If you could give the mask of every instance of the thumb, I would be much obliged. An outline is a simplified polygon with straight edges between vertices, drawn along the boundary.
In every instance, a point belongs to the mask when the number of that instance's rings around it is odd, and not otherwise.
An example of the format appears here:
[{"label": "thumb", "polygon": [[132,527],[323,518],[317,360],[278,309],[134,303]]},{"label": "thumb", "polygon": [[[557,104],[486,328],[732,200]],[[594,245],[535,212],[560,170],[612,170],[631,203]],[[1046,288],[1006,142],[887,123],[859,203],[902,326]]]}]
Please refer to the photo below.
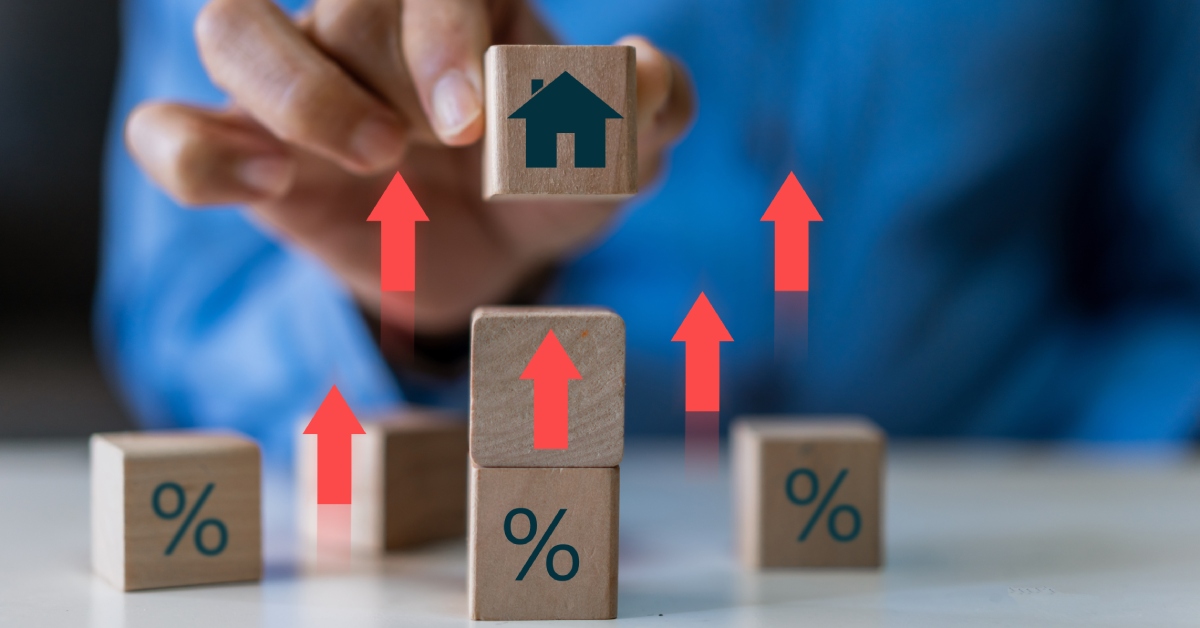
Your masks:
[{"label": "thumb", "polygon": [[689,74],[678,61],[654,46],[651,42],[640,36],[627,36],[618,41],[616,45],[628,45],[636,48],[637,97],[639,148],[643,146],[658,150],[677,141],[691,123],[695,114],[693,90]]},{"label": "thumb", "polygon": [[483,0],[405,0],[402,18],[402,38],[404,53],[421,105],[432,128],[443,143],[454,146],[470,144],[479,139],[483,129],[482,56],[489,43],[488,13]]}]

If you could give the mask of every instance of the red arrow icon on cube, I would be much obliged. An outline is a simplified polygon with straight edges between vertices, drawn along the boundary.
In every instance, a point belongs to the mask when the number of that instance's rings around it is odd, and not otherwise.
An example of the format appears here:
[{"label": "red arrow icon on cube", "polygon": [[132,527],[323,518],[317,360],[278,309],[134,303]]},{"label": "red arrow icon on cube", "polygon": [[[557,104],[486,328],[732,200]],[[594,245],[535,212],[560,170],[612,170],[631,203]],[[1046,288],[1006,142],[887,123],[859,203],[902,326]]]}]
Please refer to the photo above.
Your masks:
[{"label": "red arrow icon on cube", "polygon": [[570,380],[579,380],[583,378],[552,330],[550,329],[519,378],[523,380],[532,379],[534,386],[534,449],[568,449],[568,385]]},{"label": "red arrow icon on cube", "polygon": [[809,291],[809,222],[823,220],[813,204],[793,173],[790,173],[760,220],[775,222],[775,291]]},{"label": "red arrow icon on cube", "polygon": [[303,433],[317,435],[317,504],[351,504],[351,434],[366,434],[337,387],[333,386],[312,418]]},{"label": "red arrow icon on cube", "polygon": [[734,341],[705,294],[701,292],[698,298],[673,337],[672,342],[685,342],[685,411],[690,412],[719,412],[720,400],[720,343]]},{"label": "red arrow icon on cube", "polygon": [[381,222],[381,290],[387,292],[415,292],[415,223],[429,220],[401,175],[397,171],[367,220]]}]

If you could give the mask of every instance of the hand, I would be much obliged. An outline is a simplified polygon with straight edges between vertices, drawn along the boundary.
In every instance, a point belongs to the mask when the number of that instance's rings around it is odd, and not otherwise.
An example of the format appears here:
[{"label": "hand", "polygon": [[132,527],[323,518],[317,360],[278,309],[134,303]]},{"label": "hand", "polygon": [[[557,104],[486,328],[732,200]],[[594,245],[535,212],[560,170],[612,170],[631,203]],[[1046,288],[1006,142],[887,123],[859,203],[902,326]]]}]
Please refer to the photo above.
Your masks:
[{"label": "hand", "polygon": [[[464,330],[474,306],[504,301],[524,282],[596,237],[618,209],[614,202],[532,201],[495,206],[481,200],[482,56],[491,43],[554,43],[546,28],[523,0],[316,0],[310,12],[295,22],[268,0],[211,0],[194,24],[201,58],[213,82],[229,94],[233,105],[221,112],[177,103],[143,103],[130,114],[126,127],[127,146],[141,167],[178,202],[190,206],[242,203],[265,227],[319,257],[340,277],[367,311],[379,311],[380,227],[365,220],[395,171],[401,172],[431,220],[420,227],[415,325],[425,335]],[[628,37],[618,43],[637,47],[639,179],[643,187],[659,172],[667,148],[680,137],[693,116],[691,85],[682,67],[640,37]],[[412,311],[412,303],[390,303],[382,311]],[[412,327],[414,321],[397,318],[383,324]],[[412,299],[411,293],[385,293],[388,299]]]}]

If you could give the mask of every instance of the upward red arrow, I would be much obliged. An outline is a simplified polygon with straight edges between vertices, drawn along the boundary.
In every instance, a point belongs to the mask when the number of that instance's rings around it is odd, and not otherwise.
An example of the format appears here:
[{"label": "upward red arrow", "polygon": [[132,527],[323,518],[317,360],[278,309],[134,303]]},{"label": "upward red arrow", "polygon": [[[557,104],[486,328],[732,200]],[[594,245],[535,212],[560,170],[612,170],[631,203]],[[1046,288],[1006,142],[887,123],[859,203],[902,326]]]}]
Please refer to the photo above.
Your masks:
[{"label": "upward red arrow", "polygon": [[333,386],[309,423],[303,433],[317,435],[317,504],[351,504],[351,435],[366,433],[336,386]]},{"label": "upward red arrow", "polygon": [[568,386],[569,380],[578,380],[583,378],[551,329],[532,357],[520,378],[534,380],[534,449],[568,449]]},{"label": "upward red arrow", "polygon": [[720,343],[734,340],[702,291],[698,298],[674,335],[672,342],[685,342],[685,368],[686,412],[719,412],[720,398]]},{"label": "upward red arrow", "polygon": [[381,290],[386,292],[401,291],[415,292],[415,222],[429,220],[401,175],[397,172],[380,198],[367,220],[381,222]]},{"label": "upward red arrow", "polygon": [[761,220],[775,222],[775,291],[809,291],[809,222],[823,220],[793,173],[789,173]]}]

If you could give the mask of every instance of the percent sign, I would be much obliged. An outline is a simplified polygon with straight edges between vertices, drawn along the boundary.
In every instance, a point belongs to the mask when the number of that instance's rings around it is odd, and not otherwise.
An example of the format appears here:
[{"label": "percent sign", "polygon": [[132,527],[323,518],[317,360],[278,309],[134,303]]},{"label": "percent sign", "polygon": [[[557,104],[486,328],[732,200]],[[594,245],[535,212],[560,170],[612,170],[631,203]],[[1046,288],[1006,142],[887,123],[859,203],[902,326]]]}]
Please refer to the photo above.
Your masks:
[{"label": "percent sign", "polygon": [[[573,578],[579,570],[579,555],[573,546],[566,544],[560,544],[552,547],[546,555],[546,569],[551,578],[557,581],[567,581]],[[537,520],[532,511],[526,508],[514,508],[507,514],[504,524],[504,532],[508,541],[516,545],[525,545],[532,541],[537,531]],[[567,511],[565,508],[560,509],[532,552],[517,576],[515,581],[522,581]],[[571,568],[566,574],[561,574],[556,571],[554,565],[554,558],[557,553],[563,551],[567,552],[572,559]],[[518,515],[523,515],[528,519],[529,527],[527,535],[521,538],[516,537],[512,532],[512,520]]]},{"label": "percent sign", "polygon": [[[834,507],[829,513],[827,520],[828,532],[833,539],[839,542],[850,542],[858,536],[861,526],[861,515],[856,507],[842,503]],[[796,505],[805,506],[813,502],[819,495],[819,481],[815,472],[807,468],[799,468],[789,474],[785,487],[788,499]],[[842,469],[820,502],[798,537],[798,542],[804,542],[821,516],[848,473],[848,469]],[[853,522],[851,530],[844,535],[839,532],[836,525],[837,517],[843,513],[849,515]],[[802,498],[795,494],[795,482],[800,476],[808,479],[810,486],[809,494]]]},{"label": "percent sign", "polygon": [[[158,517],[165,520],[174,520],[182,514],[186,506],[186,496],[183,488],[175,482],[164,482],[157,486],[152,496],[152,507]],[[225,524],[216,518],[209,518],[199,522],[194,529],[194,545],[202,555],[213,556],[220,554],[226,547],[228,536]],[[165,550],[164,555],[171,555],[214,488],[214,483],[208,483]],[[205,546],[203,539],[203,530],[208,527],[214,527],[219,534],[219,542],[213,547]],[[174,510],[168,512],[162,508],[161,499],[163,493],[168,491],[175,492],[176,504]]]}]

